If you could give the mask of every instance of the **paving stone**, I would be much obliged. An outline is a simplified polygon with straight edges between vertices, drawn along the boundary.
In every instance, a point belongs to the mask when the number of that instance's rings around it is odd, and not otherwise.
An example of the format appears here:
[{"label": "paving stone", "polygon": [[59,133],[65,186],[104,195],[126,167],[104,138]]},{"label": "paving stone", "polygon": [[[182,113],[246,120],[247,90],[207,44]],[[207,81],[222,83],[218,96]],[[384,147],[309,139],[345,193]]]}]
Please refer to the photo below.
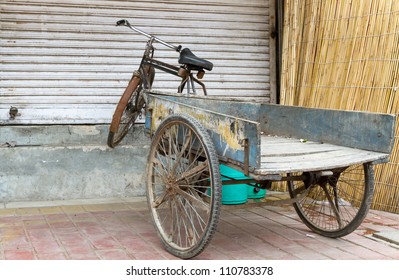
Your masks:
[{"label": "paving stone", "polygon": [[6,250],[11,250],[28,249],[32,248],[32,246],[28,239],[25,235],[9,235],[11,236],[6,236],[2,237],[1,241],[3,249]]},{"label": "paving stone", "polygon": [[0,209],[0,216],[15,216],[16,214],[16,209]]},{"label": "paving stone", "polygon": [[66,205],[68,206],[63,206],[61,207],[64,212],[67,213],[81,213],[85,211],[84,207],[80,205]]},{"label": "paving stone", "polygon": [[118,249],[122,246],[111,237],[107,236],[103,236],[101,237],[89,237],[90,241],[94,248],[101,250],[102,249]]},{"label": "paving stone", "polygon": [[6,250],[4,251],[4,255],[6,260],[34,260],[35,258],[35,256],[33,250],[20,249],[17,249],[13,250]]},{"label": "paving stone", "polygon": [[112,250],[96,250],[96,254],[98,255],[100,259],[105,260],[128,260],[132,258],[132,257],[127,254],[126,251],[125,251],[121,249],[114,249]]},{"label": "paving stone", "polygon": [[41,213],[40,214],[40,209],[38,208],[20,208],[16,209],[16,215],[26,216],[29,215],[40,215]]},{"label": "paving stone", "polygon": [[[114,199],[111,203],[73,205],[8,209],[0,209],[0,259],[87,259],[91,260],[102,259],[178,259],[165,250],[152,223],[145,201],[121,201],[117,204]],[[324,237],[311,232],[299,219],[292,207],[273,207],[222,210],[219,225],[209,246],[196,259],[269,259],[273,260],[304,259],[312,260],[319,259],[399,259],[399,250],[385,242],[378,242],[376,237],[371,238],[371,234],[379,232],[399,232],[399,215],[377,211],[373,211],[359,228],[353,233],[342,238],[333,239]],[[395,240],[397,235],[389,233],[384,236]]]},{"label": "paving stone", "polygon": [[54,206],[56,207],[47,207],[39,208],[40,213],[43,214],[47,215],[52,214],[57,214],[62,212],[62,208],[57,206],[58,207]]},{"label": "paving stone", "polygon": [[37,259],[44,260],[66,260],[67,258],[64,252],[59,252],[43,253],[39,252],[41,253],[37,253]]},{"label": "paving stone", "polygon": [[399,230],[390,230],[386,231],[382,231],[374,233],[373,236],[374,237],[396,245],[399,245]]}]

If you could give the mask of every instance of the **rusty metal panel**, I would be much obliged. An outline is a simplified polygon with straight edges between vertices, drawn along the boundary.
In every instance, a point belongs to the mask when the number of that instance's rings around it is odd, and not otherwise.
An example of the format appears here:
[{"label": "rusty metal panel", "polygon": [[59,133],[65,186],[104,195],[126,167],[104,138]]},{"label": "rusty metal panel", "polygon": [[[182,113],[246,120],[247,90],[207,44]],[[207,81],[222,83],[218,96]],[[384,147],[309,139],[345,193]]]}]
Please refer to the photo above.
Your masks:
[{"label": "rusty metal panel", "polygon": [[[170,100],[174,100],[182,103],[196,107],[205,109],[224,114],[236,116],[236,117],[255,121],[259,122],[260,115],[262,103],[259,102],[259,100],[255,100],[245,99],[240,100],[236,98],[232,97],[218,97],[206,96],[192,95],[188,96],[182,95],[172,95],[168,94],[167,98]],[[162,92],[157,92],[157,94],[162,94]]]},{"label": "rusty metal panel", "polygon": [[208,131],[212,139],[220,159],[223,161],[227,161],[245,168],[245,163],[246,149],[245,144],[248,143],[248,164],[251,171],[260,166],[260,123],[252,120],[244,119],[231,115],[223,114],[219,112],[203,109],[213,100],[202,99],[203,104],[202,108],[189,105],[178,101],[184,101],[185,97],[165,96],[150,94],[148,97],[148,113],[146,117],[146,128],[150,130],[150,134],[154,133],[163,120],[168,116],[172,114],[184,114],[189,115],[197,119]]},{"label": "rusty metal panel", "polygon": [[333,144],[341,146],[383,153],[391,153],[394,142],[394,132],[396,119],[394,115],[355,111],[332,110],[267,104],[266,104],[262,104],[261,119],[262,130],[267,134],[276,135],[284,137],[301,138],[317,142]]}]

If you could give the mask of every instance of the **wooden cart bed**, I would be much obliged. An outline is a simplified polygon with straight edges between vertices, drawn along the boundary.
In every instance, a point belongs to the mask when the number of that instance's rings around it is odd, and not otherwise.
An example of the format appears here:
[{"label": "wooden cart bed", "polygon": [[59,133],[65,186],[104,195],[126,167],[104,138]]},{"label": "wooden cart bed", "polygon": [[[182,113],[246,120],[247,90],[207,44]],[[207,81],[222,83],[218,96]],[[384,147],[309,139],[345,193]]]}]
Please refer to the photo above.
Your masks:
[{"label": "wooden cart bed", "polygon": [[387,158],[388,154],[351,148],[324,143],[309,141],[305,139],[286,138],[282,137],[261,135],[261,164],[258,173],[263,175],[272,174],[277,174],[304,171],[313,171],[330,170],[336,168],[343,167],[366,162],[371,162],[381,160]]}]

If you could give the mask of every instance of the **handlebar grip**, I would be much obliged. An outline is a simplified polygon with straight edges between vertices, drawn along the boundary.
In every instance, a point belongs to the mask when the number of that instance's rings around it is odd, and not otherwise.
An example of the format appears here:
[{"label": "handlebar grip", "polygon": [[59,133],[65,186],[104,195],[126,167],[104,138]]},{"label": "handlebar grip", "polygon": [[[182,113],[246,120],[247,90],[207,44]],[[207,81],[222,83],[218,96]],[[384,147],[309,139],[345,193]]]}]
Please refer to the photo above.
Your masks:
[{"label": "handlebar grip", "polygon": [[128,25],[128,21],[124,19],[122,20],[120,20],[116,22],[116,26],[121,26],[122,25],[127,26]]}]

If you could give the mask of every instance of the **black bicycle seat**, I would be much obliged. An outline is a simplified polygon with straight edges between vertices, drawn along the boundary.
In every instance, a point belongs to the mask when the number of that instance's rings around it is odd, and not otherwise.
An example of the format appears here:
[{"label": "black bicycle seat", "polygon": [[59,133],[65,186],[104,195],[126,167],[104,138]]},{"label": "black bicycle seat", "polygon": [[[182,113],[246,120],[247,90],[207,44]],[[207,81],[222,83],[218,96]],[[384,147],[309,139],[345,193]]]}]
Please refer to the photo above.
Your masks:
[{"label": "black bicycle seat", "polygon": [[198,70],[205,69],[209,71],[211,71],[213,67],[213,64],[209,61],[200,58],[194,55],[188,48],[184,48],[180,53],[180,55],[178,61],[180,64],[184,64],[192,66],[196,69]]}]

